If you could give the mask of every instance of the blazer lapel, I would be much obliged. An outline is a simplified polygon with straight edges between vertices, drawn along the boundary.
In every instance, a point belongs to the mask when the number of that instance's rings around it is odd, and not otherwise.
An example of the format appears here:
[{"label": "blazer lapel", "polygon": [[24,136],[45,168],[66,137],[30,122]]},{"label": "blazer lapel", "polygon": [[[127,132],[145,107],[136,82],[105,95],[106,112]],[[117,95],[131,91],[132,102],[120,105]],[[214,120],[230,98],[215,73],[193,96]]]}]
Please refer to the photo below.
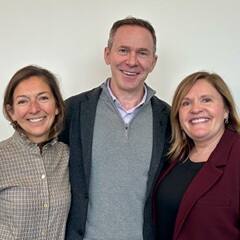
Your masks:
[{"label": "blazer lapel", "polygon": [[146,198],[148,198],[152,190],[153,184],[155,177],[159,175],[160,171],[162,168],[164,160],[165,159],[163,155],[167,153],[166,152],[168,147],[169,140],[168,137],[170,137],[170,129],[169,114],[166,110],[166,107],[162,108],[163,107],[157,107],[157,103],[155,103],[155,98],[153,97],[151,101],[152,101],[153,123],[153,142],[152,155],[148,178],[146,194]]},{"label": "blazer lapel", "polygon": [[175,224],[174,237],[173,239],[176,239],[183,225],[192,209],[196,203],[201,197],[205,193],[217,182],[222,175],[224,171],[224,167],[227,163],[228,158],[228,154],[234,141],[234,137],[231,137],[233,132],[226,130],[222,138],[217,146],[203,167],[193,180],[189,186],[182,199],[178,212]]},{"label": "blazer lapel", "polygon": [[222,169],[218,169],[213,166],[209,163],[207,167],[207,165],[203,167],[203,168],[192,181],[190,186],[185,193],[182,199],[177,216],[175,224],[175,235],[177,236],[180,231],[183,224],[192,208],[196,202],[200,199],[202,195],[210,189],[217,181],[221,176],[223,174],[223,170]]},{"label": "blazer lapel", "polygon": [[92,158],[92,148],[93,136],[95,117],[98,99],[101,92],[101,88],[99,87],[94,90],[94,91],[89,93],[86,97],[86,101],[83,101],[81,105],[80,117],[81,121],[81,128],[80,126],[81,132],[82,156],[83,161],[83,165],[85,176],[86,184],[88,188],[89,184],[89,181],[90,173]]}]

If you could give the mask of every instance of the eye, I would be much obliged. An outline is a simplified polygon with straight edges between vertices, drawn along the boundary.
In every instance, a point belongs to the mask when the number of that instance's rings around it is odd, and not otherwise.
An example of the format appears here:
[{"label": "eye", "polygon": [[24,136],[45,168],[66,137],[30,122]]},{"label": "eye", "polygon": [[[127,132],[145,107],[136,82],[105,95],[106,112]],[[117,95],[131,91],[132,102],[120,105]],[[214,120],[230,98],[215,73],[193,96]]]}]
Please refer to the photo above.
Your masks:
[{"label": "eye", "polygon": [[128,49],[126,48],[119,48],[118,51],[119,54],[122,55],[126,55],[128,53]]},{"label": "eye", "polygon": [[16,102],[17,105],[27,105],[29,101],[27,100],[29,99],[18,99]]},{"label": "eye", "polygon": [[202,100],[202,102],[207,103],[212,101],[213,100],[209,97],[204,97]]},{"label": "eye", "polygon": [[182,100],[181,106],[183,107],[191,105],[190,104],[190,102],[185,100],[183,102]]},{"label": "eye", "polygon": [[49,100],[49,96],[45,95],[42,95],[38,97],[38,100],[41,102],[45,102]]},{"label": "eye", "polygon": [[144,50],[142,50],[138,52],[138,55],[144,57],[149,55],[148,51]]}]

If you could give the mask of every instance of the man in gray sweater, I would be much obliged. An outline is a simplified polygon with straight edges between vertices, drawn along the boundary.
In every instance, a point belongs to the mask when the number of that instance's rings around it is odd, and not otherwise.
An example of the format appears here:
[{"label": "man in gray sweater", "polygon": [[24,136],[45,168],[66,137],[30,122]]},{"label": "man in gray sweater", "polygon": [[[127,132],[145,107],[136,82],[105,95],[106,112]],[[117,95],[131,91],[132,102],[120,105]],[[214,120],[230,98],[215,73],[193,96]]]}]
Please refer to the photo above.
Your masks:
[{"label": "man in gray sweater", "polygon": [[152,237],[151,216],[151,193],[155,179],[162,167],[168,146],[170,133],[169,120],[169,105],[155,96],[155,91],[145,84],[148,74],[152,71],[157,61],[156,50],[156,38],[154,29],[150,23],[142,19],[130,17],[115,22],[111,29],[107,46],[104,53],[105,63],[110,66],[112,75],[100,86],[90,91],[72,97],[66,100],[67,111],[66,115],[65,128],[59,138],[70,146],[70,178],[72,189],[72,202],[67,226],[66,239],[71,240],[148,240]]}]

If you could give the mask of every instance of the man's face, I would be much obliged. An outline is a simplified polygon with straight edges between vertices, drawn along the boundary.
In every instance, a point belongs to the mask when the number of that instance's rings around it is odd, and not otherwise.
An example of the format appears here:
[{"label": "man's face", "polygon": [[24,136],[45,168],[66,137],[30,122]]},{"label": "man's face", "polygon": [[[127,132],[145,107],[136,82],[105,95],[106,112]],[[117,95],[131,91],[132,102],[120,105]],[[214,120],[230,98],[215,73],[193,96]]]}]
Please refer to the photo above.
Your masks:
[{"label": "man's face", "polygon": [[115,95],[128,94],[141,94],[143,91],[144,82],[148,75],[153,69],[155,65],[157,58],[154,52],[154,44],[152,36],[150,32],[146,29],[142,27],[136,26],[121,26],[116,32],[113,38],[113,43],[111,49],[108,47],[105,48],[105,55],[104,55],[106,64],[110,65],[112,74],[110,85],[112,90]]}]

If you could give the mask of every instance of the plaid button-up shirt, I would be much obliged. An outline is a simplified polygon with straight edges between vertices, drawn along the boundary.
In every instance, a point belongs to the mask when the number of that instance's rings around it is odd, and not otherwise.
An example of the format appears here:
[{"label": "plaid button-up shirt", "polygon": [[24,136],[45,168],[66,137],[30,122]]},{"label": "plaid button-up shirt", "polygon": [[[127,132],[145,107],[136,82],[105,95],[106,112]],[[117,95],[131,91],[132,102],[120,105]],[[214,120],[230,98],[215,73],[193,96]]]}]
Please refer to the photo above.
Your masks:
[{"label": "plaid button-up shirt", "polygon": [[64,238],[66,221],[70,205],[70,191],[68,169],[68,161],[69,155],[67,145],[53,140],[45,145],[41,152],[38,146],[30,142],[25,136],[22,136],[16,131],[13,136],[6,140],[0,143],[0,240],[10,240],[14,239],[25,240],[63,240]]}]

